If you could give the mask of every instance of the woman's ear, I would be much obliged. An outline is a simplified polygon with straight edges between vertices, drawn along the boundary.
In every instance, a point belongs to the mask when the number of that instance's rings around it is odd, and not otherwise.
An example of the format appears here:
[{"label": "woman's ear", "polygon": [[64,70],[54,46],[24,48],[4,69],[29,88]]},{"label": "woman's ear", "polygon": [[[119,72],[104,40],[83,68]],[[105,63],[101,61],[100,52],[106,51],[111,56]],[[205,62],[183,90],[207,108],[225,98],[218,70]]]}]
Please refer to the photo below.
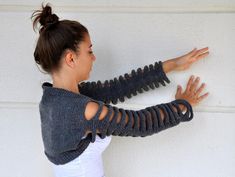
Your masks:
[{"label": "woman's ear", "polygon": [[64,54],[64,59],[66,64],[70,67],[74,68],[76,63],[75,64],[76,60],[75,62],[76,57],[74,52],[70,50],[66,50]]}]

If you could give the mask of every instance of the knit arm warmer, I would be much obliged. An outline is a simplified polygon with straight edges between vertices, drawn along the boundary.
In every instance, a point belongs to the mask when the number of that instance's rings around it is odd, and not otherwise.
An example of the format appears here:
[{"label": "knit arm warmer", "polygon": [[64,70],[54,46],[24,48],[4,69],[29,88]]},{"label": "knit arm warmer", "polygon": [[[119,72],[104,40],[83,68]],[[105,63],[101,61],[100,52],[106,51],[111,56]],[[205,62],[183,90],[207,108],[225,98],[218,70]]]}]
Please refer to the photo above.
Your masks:
[{"label": "knit arm warmer", "polygon": [[[95,137],[98,129],[99,130],[101,139],[106,137],[110,135],[123,136],[131,136],[135,137],[138,136],[143,137],[154,134],[171,127],[175,126],[181,122],[190,121],[193,117],[193,111],[191,105],[186,100],[178,99],[171,102],[167,103],[160,104],[136,111],[132,110],[127,110],[106,104],[100,101],[92,100],[99,104],[99,108],[94,117],[88,121],[89,127],[92,136],[91,142],[95,142]],[[103,119],[98,119],[101,113],[104,105],[108,106],[108,112]],[[185,113],[182,112],[179,106],[179,103],[183,105],[187,108]],[[162,118],[160,112],[160,108],[164,113],[164,118]],[[117,121],[118,117],[121,113],[121,118]]]},{"label": "knit arm warmer", "polygon": [[[41,129],[45,153],[49,160],[55,164],[64,164],[74,159],[83,153],[90,143],[94,142],[98,134],[102,139],[109,135],[124,136],[143,137],[154,134],[171,127],[175,126],[181,122],[190,121],[193,117],[193,111],[190,103],[183,99],[178,99],[168,103],[164,103],[138,110],[137,111],[124,109],[115,107],[98,100],[93,99],[84,95],[75,93],[62,88],[52,87],[52,83],[45,82],[43,85],[43,95],[39,105],[41,122]],[[181,110],[181,104],[185,107],[184,111]]]},{"label": "knit arm warmer", "polygon": [[112,102],[113,104],[117,104],[118,100],[119,100],[124,103],[124,98],[125,96],[129,98],[131,98],[133,93],[134,97],[138,93],[136,92],[143,93],[143,90],[148,91],[150,86],[151,90],[152,89],[158,88],[160,83],[164,86],[166,86],[165,82],[170,83],[170,81],[167,77],[163,69],[161,60],[160,62],[155,62],[154,67],[152,64],[148,66],[146,65],[145,64],[144,69],[138,68],[137,70],[133,70],[132,69],[131,74],[124,74],[124,77],[120,75],[118,80],[115,76],[115,78],[111,80],[107,80],[103,83],[99,80],[96,82],[83,82],[78,85],[80,92],[81,93],[96,100],[99,100],[105,102],[103,103],[108,103]]}]

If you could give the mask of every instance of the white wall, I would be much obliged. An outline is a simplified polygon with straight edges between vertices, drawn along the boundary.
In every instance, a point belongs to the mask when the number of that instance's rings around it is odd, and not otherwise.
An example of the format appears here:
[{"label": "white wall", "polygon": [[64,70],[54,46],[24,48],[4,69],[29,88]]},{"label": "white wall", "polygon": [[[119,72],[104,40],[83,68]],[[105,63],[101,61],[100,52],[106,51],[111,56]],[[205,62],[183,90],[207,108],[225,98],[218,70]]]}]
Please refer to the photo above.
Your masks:
[{"label": "white wall", "polygon": [[[165,177],[235,177],[235,105],[234,101],[235,95],[235,59],[235,0],[219,0],[193,1],[179,0],[172,2],[164,0],[156,1],[152,0],[138,1],[131,0],[127,1],[122,0],[78,1],[51,1],[57,14],[63,19],[71,19],[78,20],[89,29],[97,59],[94,65],[90,80],[101,80],[110,79],[130,71],[158,61],[162,61],[182,55],[196,47],[201,48],[209,45],[210,55],[206,58],[196,63],[187,71],[168,73],[171,82],[168,86],[145,92],[131,99],[127,99],[125,104],[118,104],[119,107],[138,109],[157,104],[174,100],[177,83],[185,88],[187,80],[191,74],[201,77],[201,80],[207,84],[207,89],[210,93],[209,97],[198,106],[194,108],[195,117],[191,122],[183,123],[176,127],[145,138],[121,137],[113,136],[111,144],[103,154],[105,172],[107,177],[133,176],[138,177],[143,176],[154,177],[158,176]],[[23,1],[11,0],[9,1],[0,1],[0,51],[1,55],[0,64],[0,165],[0,177],[53,177],[52,171],[49,163],[43,153],[38,106],[42,94],[41,83],[46,80],[50,80],[50,77],[39,72],[34,62],[33,55],[37,34],[33,32],[30,17],[33,11],[39,8],[41,1]]]}]

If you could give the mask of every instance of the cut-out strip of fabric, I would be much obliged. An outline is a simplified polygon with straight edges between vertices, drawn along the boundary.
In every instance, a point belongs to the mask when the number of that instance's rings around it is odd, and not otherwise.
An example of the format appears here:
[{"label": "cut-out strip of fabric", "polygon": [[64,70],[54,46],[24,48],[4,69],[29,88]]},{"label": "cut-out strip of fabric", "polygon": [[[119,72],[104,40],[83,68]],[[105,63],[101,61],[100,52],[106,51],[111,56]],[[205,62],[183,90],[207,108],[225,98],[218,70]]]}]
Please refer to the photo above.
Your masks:
[{"label": "cut-out strip of fabric", "polygon": [[[166,129],[177,125],[181,122],[190,121],[193,117],[193,113],[192,106],[186,100],[178,99],[168,103],[164,103],[142,109],[137,111],[131,110],[127,110],[106,104],[100,101],[94,100],[93,101],[97,102],[99,105],[98,111],[96,113],[90,121],[90,125],[89,128],[91,129],[92,137],[91,142],[95,141],[97,129],[101,134],[101,139],[111,135],[118,136],[129,136],[138,137],[136,136],[143,137],[148,136]],[[98,120],[104,105],[108,107],[108,111],[104,118],[100,120]],[[186,106],[186,111],[184,114],[179,107],[180,104]],[[161,116],[160,110],[163,112],[164,116]],[[122,117],[118,120],[118,115]]]},{"label": "cut-out strip of fabric", "polygon": [[96,100],[102,101],[109,104],[110,103],[117,104],[118,100],[122,102],[125,101],[124,97],[131,98],[133,94],[134,96],[138,93],[142,93],[149,90],[149,88],[154,89],[159,87],[159,85],[166,86],[166,83],[170,83],[170,81],[166,75],[163,69],[163,65],[161,61],[149,65],[145,65],[143,69],[139,68],[136,70],[132,70],[130,74],[125,73],[123,77],[121,74],[118,78],[116,78],[109,80],[105,80],[103,84],[99,79],[96,83],[95,81],[89,82],[83,82],[78,85],[80,93],[88,96]]}]

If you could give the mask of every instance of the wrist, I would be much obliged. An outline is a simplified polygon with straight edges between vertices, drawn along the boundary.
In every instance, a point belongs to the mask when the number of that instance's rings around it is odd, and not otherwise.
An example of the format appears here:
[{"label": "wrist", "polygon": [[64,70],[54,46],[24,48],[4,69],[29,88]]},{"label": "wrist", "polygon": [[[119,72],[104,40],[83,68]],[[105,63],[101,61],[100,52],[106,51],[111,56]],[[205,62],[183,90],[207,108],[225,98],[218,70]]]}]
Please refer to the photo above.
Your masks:
[{"label": "wrist", "polygon": [[[182,112],[186,111],[186,107],[183,105],[179,105],[179,107]],[[174,111],[177,112],[177,108],[173,107]]]},{"label": "wrist", "polygon": [[186,111],[186,107],[183,105],[179,105],[180,108],[182,112]]},{"label": "wrist", "polygon": [[163,69],[165,73],[168,73],[174,70],[176,66],[174,59],[169,59],[171,60],[164,61],[163,64]]}]

